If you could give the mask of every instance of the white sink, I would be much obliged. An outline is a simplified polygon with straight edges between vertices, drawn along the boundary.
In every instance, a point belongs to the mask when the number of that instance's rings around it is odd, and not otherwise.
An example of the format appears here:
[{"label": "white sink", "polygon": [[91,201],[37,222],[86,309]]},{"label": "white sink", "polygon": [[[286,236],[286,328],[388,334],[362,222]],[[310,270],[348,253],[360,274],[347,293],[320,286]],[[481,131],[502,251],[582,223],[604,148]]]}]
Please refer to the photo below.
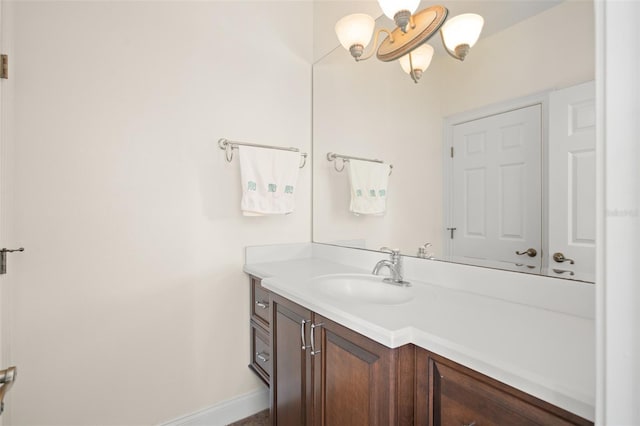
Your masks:
[{"label": "white sink", "polygon": [[391,305],[406,303],[413,299],[413,294],[412,287],[399,286],[389,283],[383,282],[384,276],[365,274],[333,274],[316,277],[312,281],[313,286],[320,292],[336,300],[360,303]]}]

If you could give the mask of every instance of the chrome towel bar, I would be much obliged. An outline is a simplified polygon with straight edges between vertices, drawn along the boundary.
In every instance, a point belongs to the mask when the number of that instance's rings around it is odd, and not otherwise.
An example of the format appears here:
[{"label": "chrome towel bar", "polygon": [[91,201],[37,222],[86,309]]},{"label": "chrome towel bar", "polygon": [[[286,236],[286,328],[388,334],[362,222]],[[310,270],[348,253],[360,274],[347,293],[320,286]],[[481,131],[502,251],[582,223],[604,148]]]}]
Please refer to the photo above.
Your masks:
[{"label": "chrome towel bar", "polygon": [[[229,140],[225,138],[218,139],[219,148],[225,151],[226,161],[231,162],[233,158],[233,150],[238,148],[239,145],[270,149],[281,150],[296,152],[300,152],[299,148],[289,147],[282,147],[270,145],[263,145],[245,142],[233,141]],[[308,154],[303,152],[299,154],[302,156],[302,164],[298,167],[303,168],[305,165]]]},{"label": "chrome towel bar", "polygon": [[[380,163],[384,163],[384,160],[375,159],[371,159],[346,155],[339,154],[331,152],[327,152],[327,161],[334,161],[334,169],[339,172],[342,172],[344,169],[344,163],[350,160],[357,160],[371,162]],[[338,169],[337,163],[337,159],[342,160],[342,168]],[[392,173],[393,165],[389,163],[389,176]]]}]

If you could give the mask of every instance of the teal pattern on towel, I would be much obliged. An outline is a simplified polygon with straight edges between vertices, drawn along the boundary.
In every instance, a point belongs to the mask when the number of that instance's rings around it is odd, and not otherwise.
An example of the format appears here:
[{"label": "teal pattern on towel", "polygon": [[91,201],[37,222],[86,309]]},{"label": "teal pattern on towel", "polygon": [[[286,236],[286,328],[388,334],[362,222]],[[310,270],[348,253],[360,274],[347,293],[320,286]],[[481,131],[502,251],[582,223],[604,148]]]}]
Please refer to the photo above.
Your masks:
[{"label": "teal pattern on towel", "polygon": [[252,181],[249,181],[247,190],[252,191],[256,191],[256,182]]},{"label": "teal pattern on towel", "polygon": [[268,192],[272,192],[275,193],[277,189],[277,185],[275,184],[268,184]]},{"label": "teal pattern on towel", "polygon": [[294,187],[290,185],[286,185],[285,187],[285,191],[284,192],[288,194],[293,194],[294,188]]}]

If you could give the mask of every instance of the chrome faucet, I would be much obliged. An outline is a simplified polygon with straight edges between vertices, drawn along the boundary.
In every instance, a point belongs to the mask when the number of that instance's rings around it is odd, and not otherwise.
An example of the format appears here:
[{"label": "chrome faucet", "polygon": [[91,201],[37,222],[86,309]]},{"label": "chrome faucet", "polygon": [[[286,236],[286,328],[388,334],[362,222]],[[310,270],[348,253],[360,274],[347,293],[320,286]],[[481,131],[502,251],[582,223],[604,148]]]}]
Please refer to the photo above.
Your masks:
[{"label": "chrome faucet", "polygon": [[377,262],[373,269],[372,274],[379,275],[380,270],[385,267],[389,269],[390,273],[390,276],[384,279],[383,282],[391,283],[397,285],[408,286],[412,285],[408,282],[403,280],[402,273],[402,258],[398,249],[391,249],[387,247],[383,247],[379,250],[390,254],[390,260],[384,259]]}]

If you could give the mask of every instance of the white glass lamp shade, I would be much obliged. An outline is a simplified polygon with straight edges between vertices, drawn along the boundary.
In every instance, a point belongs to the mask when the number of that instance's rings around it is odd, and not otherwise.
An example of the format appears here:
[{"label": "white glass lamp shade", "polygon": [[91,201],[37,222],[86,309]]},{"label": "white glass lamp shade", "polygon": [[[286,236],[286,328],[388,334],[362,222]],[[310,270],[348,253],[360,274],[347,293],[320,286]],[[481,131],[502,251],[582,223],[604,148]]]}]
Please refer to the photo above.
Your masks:
[{"label": "white glass lamp shade", "polygon": [[420,0],[377,0],[384,14],[388,17],[393,20],[396,13],[402,10],[408,10],[412,14],[416,11],[420,3]]},{"label": "white glass lamp shade", "polygon": [[335,26],[335,31],[342,46],[348,50],[354,45],[362,45],[364,49],[369,43],[374,30],[375,22],[371,16],[359,13],[345,16],[338,21]]},{"label": "white glass lamp shade", "polygon": [[411,67],[410,62],[409,55],[412,55],[413,68],[416,70],[425,71],[429,66],[431,62],[434,52],[434,48],[428,44],[423,44],[408,54],[400,58],[399,61],[402,68],[407,74],[411,74]]},{"label": "white glass lamp shade", "polygon": [[451,51],[455,51],[456,47],[463,45],[468,45],[470,48],[474,46],[478,39],[482,30],[484,24],[484,20],[480,15],[468,13],[470,14],[462,14],[449,19],[441,28],[443,40],[447,48]]}]

